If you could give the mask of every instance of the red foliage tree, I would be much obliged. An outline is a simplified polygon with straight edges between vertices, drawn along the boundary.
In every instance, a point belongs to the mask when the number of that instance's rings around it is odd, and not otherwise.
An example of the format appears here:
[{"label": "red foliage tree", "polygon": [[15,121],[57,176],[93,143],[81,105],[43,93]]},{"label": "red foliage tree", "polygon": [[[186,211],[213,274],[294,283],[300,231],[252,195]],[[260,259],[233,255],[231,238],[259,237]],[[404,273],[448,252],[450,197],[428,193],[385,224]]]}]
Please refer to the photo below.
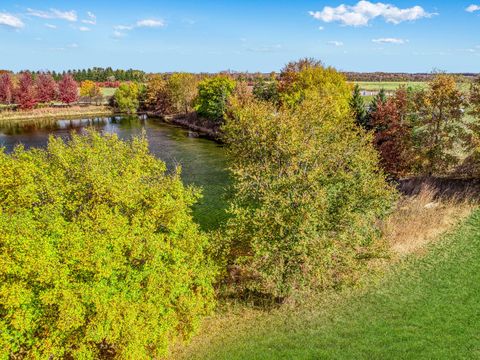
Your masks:
[{"label": "red foliage tree", "polygon": [[15,93],[15,98],[17,102],[21,109],[30,109],[34,107],[37,103],[36,92],[32,76],[30,72],[24,72],[19,75],[19,83]]},{"label": "red foliage tree", "polygon": [[78,101],[78,94],[77,83],[70,74],[65,74],[59,83],[59,100],[65,103],[69,104]]},{"label": "red foliage tree", "polygon": [[5,72],[0,75],[0,103],[4,103],[9,104],[12,102],[13,98],[13,83],[11,74],[7,72]]},{"label": "red foliage tree", "polygon": [[399,177],[408,174],[411,170],[413,163],[414,156],[412,152],[412,131],[408,121],[408,109],[409,103],[408,94],[405,89],[399,89],[394,96],[388,99],[385,103],[379,102],[376,109],[371,115],[371,124],[375,131],[374,144],[381,156],[381,163],[386,172],[394,176]]},{"label": "red foliage tree", "polygon": [[58,88],[57,84],[51,75],[46,73],[42,73],[37,76],[36,80],[37,100],[44,103],[51,102],[57,98]]}]

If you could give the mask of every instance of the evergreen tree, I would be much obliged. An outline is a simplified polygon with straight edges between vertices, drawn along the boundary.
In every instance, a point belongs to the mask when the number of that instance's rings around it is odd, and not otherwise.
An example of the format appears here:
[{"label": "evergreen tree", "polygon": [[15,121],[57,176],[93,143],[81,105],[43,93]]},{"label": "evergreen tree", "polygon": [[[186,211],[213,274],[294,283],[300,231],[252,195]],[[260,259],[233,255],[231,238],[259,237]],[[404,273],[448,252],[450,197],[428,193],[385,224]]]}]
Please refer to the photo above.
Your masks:
[{"label": "evergreen tree", "polygon": [[357,125],[358,125],[366,129],[368,125],[368,121],[366,108],[363,97],[362,97],[359,85],[357,83],[354,88],[353,94],[350,103],[350,107],[355,118]]}]

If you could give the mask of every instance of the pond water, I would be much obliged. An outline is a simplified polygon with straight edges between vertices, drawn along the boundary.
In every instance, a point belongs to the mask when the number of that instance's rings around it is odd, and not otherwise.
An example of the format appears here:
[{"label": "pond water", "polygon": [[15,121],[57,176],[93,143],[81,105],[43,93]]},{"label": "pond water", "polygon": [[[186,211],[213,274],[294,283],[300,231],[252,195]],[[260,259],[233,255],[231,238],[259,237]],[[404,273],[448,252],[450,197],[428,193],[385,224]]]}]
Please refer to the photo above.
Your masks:
[{"label": "pond water", "polygon": [[230,179],[226,167],[226,159],[224,149],[220,144],[200,137],[196,134],[182,128],[167,124],[157,119],[152,119],[133,117],[101,117],[88,119],[48,120],[40,120],[0,125],[0,146],[4,147],[7,152],[11,152],[17,144],[22,143],[26,147],[46,147],[50,135],[58,136],[67,139],[72,131],[82,133],[86,128],[93,127],[98,130],[117,134],[121,139],[128,139],[134,136],[140,136],[144,130],[149,143],[151,152],[167,163],[170,168],[176,165],[182,165],[182,178],[186,184],[192,184],[202,187],[203,197],[194,208],[194,218],[204,229],[208,230],[217,228],[221,222],[225,220],[225,211],[228,199]]}]

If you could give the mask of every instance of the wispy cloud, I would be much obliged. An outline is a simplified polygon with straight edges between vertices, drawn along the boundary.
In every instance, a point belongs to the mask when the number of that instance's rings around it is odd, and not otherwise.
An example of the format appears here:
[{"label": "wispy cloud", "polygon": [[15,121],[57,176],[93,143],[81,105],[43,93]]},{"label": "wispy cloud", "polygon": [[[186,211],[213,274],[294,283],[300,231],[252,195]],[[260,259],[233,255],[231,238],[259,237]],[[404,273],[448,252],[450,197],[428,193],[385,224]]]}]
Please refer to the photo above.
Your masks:
[{"label": "wispy cloud", "polygon": [[83,32],[87,32],[91,30],[91,29],[85,26],[82,26],[78,28],[79,30],[79,31]]},{"label": "wispy cloud", "polygon": [[480,11],[480,5],[472,4],[468,6],[465,10],[468,12],[472,13],[478,11]]},{"label": "wispy cloud", "polygon": [[114,31],[112,35],[113,38],[118,39],[126,36],[126,32],[138,28],[161,28],[166,26],[166,24],[163,20],[151,19],[140,19],[135,24],[131,25],[117,25],[113,27]]},{"label": "wispy cloud", "polygon": [[52,29],[57,29],[57,26],[52,24],[47,23],[46,22],[45,27]]},{"label": "wispy cloud", "polygon": [[89,11],[87,13],[88,19],[84,19],[80,21],[82,21],[82,23],[93,25],[96,25],[96,15],[93,13]]},{"label": "wispy cloud", "polygon": [[380,38],[376,39],[373,39],[372,42],[382,44],[404,44],[409,42],[408,40],[396,38]]},{"label": "wispy cloud", "polygon": [[327,44],[330,45],[337,47],[341,47],[345,44],[343,42],[339,41],[328,41]]},{"label": "wispy cloud", "polygon": [[322,11],[310,11],[309,14],[316,19],[327,23],[338,22],[346,26],[367,26],[371,20],[378,18],[382,18],[388,23],[398,24],[405,21],[412,21],[424,18],[428,18],[437,14],[429,13],[420,6],[415,6],[408,8],[399,8],[390,4],[385,4],[380,2],[376,3],[362,0],[353,6],[343,4],[336,7],[325,6]]},{"label": "wispy cloud", "polygon": [[77,48],[80,46],[76,43],[70,43],[72,44],[68,44],[67,47],[70,48]]},{"label": "wispy cloud", "polygon": [[163,27],[165,26],[165,22],[162,20],[146,19],[141,20],[137,21],[136,26],[137,27],[151,27],[149,28]]},{"label": "wispy cloud", "polygon": [[20,18],[9,13],[4,12],[0,12],[0,25],[3,26],[15,29],[19,29],[24,27],[24,24]]},{"label": "wispy cloud", "polygon": [[67,11],[63,11],[56,9],[51,8],[47,11],[33,9],[31,8],[27,8],[27,14],[33,16],[46,19],[60,19],[68,21],[75,22],[77,21],[77,15],[75,11],[73,10]]}]

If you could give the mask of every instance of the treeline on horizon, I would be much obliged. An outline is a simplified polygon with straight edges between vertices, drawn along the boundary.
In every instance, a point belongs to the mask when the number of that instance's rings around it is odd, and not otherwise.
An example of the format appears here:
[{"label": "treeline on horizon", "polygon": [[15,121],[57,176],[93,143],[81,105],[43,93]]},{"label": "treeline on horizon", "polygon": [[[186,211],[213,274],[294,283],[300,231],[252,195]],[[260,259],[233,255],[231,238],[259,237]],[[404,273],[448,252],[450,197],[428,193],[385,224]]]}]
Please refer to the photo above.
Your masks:
[{"label": "treeline on horizon", "polygon": [[[106,87],[118,87],[120,82],[132,81],[137,82],[145,82],[150,75],[157,74],[169,75],[176,72],[162,72],[150,73],[136,69],[114,69],[111,67],[94,67],[83,69],[72,69],[61,71],[39,70],[35,71],[23,70],[16,73],[30,72],[34,75],[45,74],[50,74],[57,81],[67,74],[72,76],[75,81],[80,82],[88,80],[98,82],[105,83]],[[346,77],[347,81],[376,82],[425,82],[430,81],[436,71],[429,73],[421,72],[417,73],[395,72],[364,72],[338,71]],[[211,73],[203,72],[195,74],[207,76],[214,74],[221,74],[228,75],[236,80],[241,79],[254,82],[257,78],[271,78],[272,76],[279,77],[281,72],[246,72],[230,70],[224,70],[217,73]],[[448,74],[455,76],[459,82],[463,81],[468,82],[480,75],[480,73],[468,72],[457,72]],[[6,72],[15,74],[15,72],[8,70],[0,70],[0,74]]]}]

